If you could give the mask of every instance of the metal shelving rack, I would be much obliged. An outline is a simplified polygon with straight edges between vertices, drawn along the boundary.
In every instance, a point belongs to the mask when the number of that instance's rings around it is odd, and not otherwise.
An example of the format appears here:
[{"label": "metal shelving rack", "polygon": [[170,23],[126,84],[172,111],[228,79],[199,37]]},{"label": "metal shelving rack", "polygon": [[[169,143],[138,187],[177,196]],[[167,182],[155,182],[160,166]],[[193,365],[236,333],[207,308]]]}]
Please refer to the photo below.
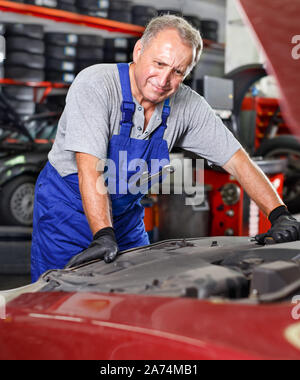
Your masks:
[{"label": "metal shelving rack", "polygon": [[[137,37],[141,37],[145,27],[120,22],[108,19],[92,17],[60,10],[32,5],[10,1],[0,0],[0,11],[14,13],[36,17],[42,19],[46,19],[58,22],[76,25],[118,33],[133,35]],[[0,79],[0,84],[5,85],[10,85],[29,86],[36,90],[42,88],[46,89],[45,90],[41,98],[43,102],[48,94],[54,89],[58,89],[69,88],[68,84],[44,82],[39,83],[29,82],[22,82],[7,78],[5,79]],[[225,45],[223,44],[207,40],[204,40],[204,47],[220,51],[224,51]]]},{"label": "metal shelving rack", "polygon": [[62,22],[85,26],[109,31],[128,34],[135,36],[141,36],[144,30],[144,28],[140,26],[129,24],[107,19],[92,17],[60,10],[21,3],[1,0],[0,3],[0,11],[18,13],[31,16],[53,20],[57,22]]}]

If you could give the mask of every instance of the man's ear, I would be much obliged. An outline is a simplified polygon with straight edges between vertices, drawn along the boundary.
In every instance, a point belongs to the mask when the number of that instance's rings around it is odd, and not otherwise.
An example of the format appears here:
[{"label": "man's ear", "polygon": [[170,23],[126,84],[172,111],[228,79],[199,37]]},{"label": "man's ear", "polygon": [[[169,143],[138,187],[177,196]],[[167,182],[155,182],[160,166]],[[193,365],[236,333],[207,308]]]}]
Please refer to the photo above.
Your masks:
[{"label": "man's ear", "polygon": [[136,63],[140,56],[142,52],[142,46],[141,39],[140,39],[136,42],[133,52],[133,62]]}]

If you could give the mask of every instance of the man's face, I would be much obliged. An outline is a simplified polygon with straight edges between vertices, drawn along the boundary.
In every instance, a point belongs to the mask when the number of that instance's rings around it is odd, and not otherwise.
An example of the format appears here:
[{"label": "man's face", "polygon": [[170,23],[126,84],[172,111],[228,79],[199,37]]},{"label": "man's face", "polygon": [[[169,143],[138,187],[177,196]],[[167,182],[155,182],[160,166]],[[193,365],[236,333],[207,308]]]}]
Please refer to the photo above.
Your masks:
[{"label": "man's face", "polygon": [[137,98],[156,104],[161,102],[168,98],[176,92],[187,74],[195,56],[195,49],[184,43],[176,30],[169,29],[161,32],[154,38],[143,48],[140,41],[137,42],[134,51],[134,61],[135,65],[134,72],[135,85],[134,91]]}]

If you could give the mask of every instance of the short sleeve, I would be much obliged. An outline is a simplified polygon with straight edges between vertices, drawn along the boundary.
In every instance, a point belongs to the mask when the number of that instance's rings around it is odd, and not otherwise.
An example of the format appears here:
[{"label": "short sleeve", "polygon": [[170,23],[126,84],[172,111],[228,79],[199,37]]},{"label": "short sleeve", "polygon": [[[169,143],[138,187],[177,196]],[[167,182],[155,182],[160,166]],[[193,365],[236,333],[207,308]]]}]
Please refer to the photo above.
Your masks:
[{"label": "short sleeve", "polygon": [[89,83],[79,81],[75,81],[69,91],[66,101],[65,115],[66,119],[65,145],[64,149],[68,151],[86,153],[94,156],[104,161],[107,156],[107,149],[109,138],[109,115],[108,98],[104,86],[96,89]]},{"label": "short sleeve", "polygon": [[187,124],[185,132],[176,145],[181,148],[192,152],[203,158],[207,159],[210,165],[213,164],[223,167],[242,146],[229,130],[223,123],[220,117],[216,115],[214,111],[209,105],[204,98],[192,91],[190,100],[187,104],[188,110],[185,111]]}]

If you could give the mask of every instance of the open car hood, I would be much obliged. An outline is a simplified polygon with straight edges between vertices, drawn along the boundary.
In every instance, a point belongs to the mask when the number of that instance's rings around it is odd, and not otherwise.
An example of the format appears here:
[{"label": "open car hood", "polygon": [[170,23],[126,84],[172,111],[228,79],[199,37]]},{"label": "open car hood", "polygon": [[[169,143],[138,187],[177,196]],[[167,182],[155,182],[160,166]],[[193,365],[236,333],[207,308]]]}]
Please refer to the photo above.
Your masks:
[{"label": "open car hood", "polygon": [[289,301],[300,291],[299,242],[261,248],[248,238],[236,238],[222,237],[183,240],[172,240],[123,252],[112,265],[97,261],[71,269],[48,271],[34,284],[27,287],[2,293],[7,299],[7,319],[2,330],[0,344],[0,359],[18,358],[27,359],[35,358],[96,359],[108,360],[119,359],[262,359],[300,359],[300,325],[292,316],[298,309]]},{"label": "open car hood", "polygon": [[[170,240],[122,252],[114,263],[106,264],[102,261],[97,261],[85,264],[75,268],[64,270],[51,270],[42,275],[37,283],[40,291],[45,292],[85,292],[122,293],[170,297],[185,297],[199,299],[219,298],[232,301],[246,303],[272,303],[280,301],[288,301],[300,290],[300,255],[299,242],[288,243],[279,245],[262,247],[245,237],[219,237],[179,240]],[[18,293],[14,291],[3,292],[10,300],[12,295]],[[23,289],[30,292],[30,286]]]},{"label": "open car hood", "polygon": [[298,0],[238,0],[242,10],[246,23],[251,26],[256,38],[264,52],[267,59],[267,65],[266,69],[270,75],[274,75],[277,79],[282,97],[281,102],[281,106],[287,123],[294,134],[300,136],[300,104],[299,100],[300,82],[299,68],[300,66],[300,30],[299,25],[300,3]]}]

